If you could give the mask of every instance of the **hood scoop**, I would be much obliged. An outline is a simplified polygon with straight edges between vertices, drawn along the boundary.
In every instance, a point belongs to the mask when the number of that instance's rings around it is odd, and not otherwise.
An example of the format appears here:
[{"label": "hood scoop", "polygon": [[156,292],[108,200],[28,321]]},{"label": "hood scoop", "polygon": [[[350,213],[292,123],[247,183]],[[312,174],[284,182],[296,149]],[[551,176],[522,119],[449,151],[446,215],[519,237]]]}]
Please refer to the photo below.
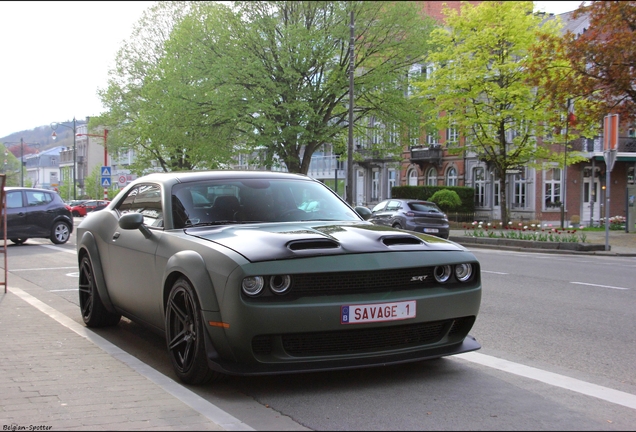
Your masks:
[{"label": "hood scoop", "polygon": [[420,245],[424,243],[422,240],[414,236],[406,235],[401,235],[397,236],[387,236],[380,238],[383,244],[389,247],[393,246],[412,245]]},{"label": "hood scoop", "polygon": [[340,248],[340,244],[332,240],[324,239],[311,239],[309,240],[300,240],[292,241],[287,244],[288,249],[292,251],[314,250],[319,249],[335,249]]}]

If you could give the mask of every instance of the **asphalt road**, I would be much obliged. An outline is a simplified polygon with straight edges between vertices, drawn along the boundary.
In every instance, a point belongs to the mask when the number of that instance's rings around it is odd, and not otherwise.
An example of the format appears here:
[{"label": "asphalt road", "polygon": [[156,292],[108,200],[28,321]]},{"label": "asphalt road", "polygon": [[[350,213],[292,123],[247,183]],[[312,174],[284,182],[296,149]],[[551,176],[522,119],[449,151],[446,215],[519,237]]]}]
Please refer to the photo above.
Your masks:
[{"label": "asphalt road", "polygon": [[[245,378],[231,377],[224,382],[191,389],[214,404],[258,430],[593,430],[633,430],[636,423],[636,322],[634,315],[636,300],[636,258],[536,254],[473,249],[482,265],[483,299],[481,311],[472,333],[484,347],[476,353],[405,365],[337,372]],[[24,246],[9,246],[9,286],[12,274],[43,288],[58,299],[49,303],[76,321],[81,322],[77,301],[77,268],[73,242],[58,247],[45,240],[29,240]],[[123,319],[117,327],[96,332],[167,376],[174,378],[163,338]]]}]

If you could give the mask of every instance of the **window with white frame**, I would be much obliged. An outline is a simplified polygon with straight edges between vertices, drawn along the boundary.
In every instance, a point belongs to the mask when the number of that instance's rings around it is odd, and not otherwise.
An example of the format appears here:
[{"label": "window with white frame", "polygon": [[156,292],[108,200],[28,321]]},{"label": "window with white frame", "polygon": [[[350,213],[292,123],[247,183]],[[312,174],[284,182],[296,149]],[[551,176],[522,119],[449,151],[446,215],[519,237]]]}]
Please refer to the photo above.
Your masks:
[{"label": "window with white frame", "polygon": [[414,168],[412,168],[408,173],[408,185],[411,186],[417,186],[417,180],[418,174],[416,169]]},{"label": "window with white frame", "polygon": [[473,181],[474,195],[475,207],[485,207],[485,184],[486,186],[485,177],[485,171],[483,167],[477,167],[473,169]]},{"label": "window with white frame", "polygon": [[544,204],[546,209],[560,207],[561,199],[561,168],[555,168],[544,171]]},{"label": "window with white frame", "polygon": [[394,169],[389,169],[387,174],[388,178],[388,185],[387,183],[388,189],[387,198],[391,198],[392,196],[392,188],[395,187],[397,178],[397,171]]},{"label": "window with white frame", "polygon": [[418,90],[414,85],[414,81],[419,81],[426,70],[421,64],[416,63],[411,66],[408,73],[408,82],[407,97],[413,96]]},{"label": "window with white frame", "polygon": [[435,145],[439,144],[439,139],[438,132],[427,133],[427,144],[430,145]]},{"label": "window with white frame", "polygon": [[514,175],[513,180],[513,201],[512,206],[515,208],[525,208],[527,204],[527,183],[525,173],[525,168],[523,168],[520,173]]},{"label": "window with white frame", "polygon": [[437,171],[435,168],[431,167],[427,172],[426,179],[426,185],[429,186],[437,186]]},{"label": "window with white frame", "polygon": [[455,167],[451,167],[447,170],[446,175],[446,177],[445,182],[446,186],[457,186],[458,177],[457,176],[457,170]]},{"label": "window with white frame", "polygon": [[451,124],[451,127],[447,128],[446,133],[446,146],[450,148],[451,147],[455,147],[458,145],[459,139],[459,133],[457,128],[455,124]]},{"label": "window with white frame", "polygon": [[500,206],[500,186],[501,186],[499,178],[495,172],[491,172],[492,190],[492,204],[494,208],[496,208]]},{"label": "window with white frame", "polygon": [[415,126],[416,127],[411,127],[408,129],[409,137],[409,144],[411,148],[416,148],[420,146],[420,131],[419,127]]},{"label": "window with white frame", "polygon": [[374,169],[372,173],[372,181],[371,200],[376,202],[379,198],[379,181],[380,175],[379,170],[375,169]]}]

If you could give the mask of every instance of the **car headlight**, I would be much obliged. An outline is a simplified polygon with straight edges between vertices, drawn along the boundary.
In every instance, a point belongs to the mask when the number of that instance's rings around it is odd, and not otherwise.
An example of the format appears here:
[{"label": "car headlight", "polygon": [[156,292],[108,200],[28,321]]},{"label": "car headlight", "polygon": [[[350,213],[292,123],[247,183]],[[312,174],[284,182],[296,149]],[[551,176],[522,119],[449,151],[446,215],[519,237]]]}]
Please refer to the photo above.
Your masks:
[{"label": "car headlight", "polygon": [[270,277],[270,289],[276,294],[283,294],[288,291],[291,285],[291,277],[288,275],[276,275]]},{"label": "car headlight", "polygon": [[473,273],[472,265],[468,263],[462,263],[464,264],[459,264],[455,266],[455,275],[457,279],[461,282],[465,282],[469,280],[471,277]]},{"label": "car headlight", "polygon": [[242,284],[242,289],[245,294],[249,296],[255,296],[259,294],[262,290],[264,286],[264,278],[260,276],[251,276],[243,279]]},{"label": "car headlight", "polygon": [[438,283],[443,283],[447,282],[451,275],[451,266],[449,265],[445,265],[441,266],[436,266],[434,270],[434,276]]}]

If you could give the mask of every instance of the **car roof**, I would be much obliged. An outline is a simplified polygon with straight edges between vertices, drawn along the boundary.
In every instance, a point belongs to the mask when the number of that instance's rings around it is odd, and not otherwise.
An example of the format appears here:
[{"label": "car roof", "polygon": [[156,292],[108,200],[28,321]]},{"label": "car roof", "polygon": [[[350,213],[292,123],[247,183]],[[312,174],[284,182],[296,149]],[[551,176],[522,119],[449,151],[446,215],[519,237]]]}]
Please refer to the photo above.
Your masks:
[{"label": "car roof", "polygon": [[306,175],[283,172],[261,171],[239,170],[208,170],[206,171],[188,171],[152,173],[138,178],[133,182],[137,184],[141,182],[151,181],[160,183],[191,182],[202,180],[209,180],[220,179],[224,180],[231,179],[294,179],[316,181]]},{"label": "car roof", "polygon": [[18,186],[16,187],[4,187],[5,191],[24,190],[36,191],[41,192],[46,192],[51,193],[58,194],[56,191],[48,189],[41,188],[37,188],[23,187]]}]

